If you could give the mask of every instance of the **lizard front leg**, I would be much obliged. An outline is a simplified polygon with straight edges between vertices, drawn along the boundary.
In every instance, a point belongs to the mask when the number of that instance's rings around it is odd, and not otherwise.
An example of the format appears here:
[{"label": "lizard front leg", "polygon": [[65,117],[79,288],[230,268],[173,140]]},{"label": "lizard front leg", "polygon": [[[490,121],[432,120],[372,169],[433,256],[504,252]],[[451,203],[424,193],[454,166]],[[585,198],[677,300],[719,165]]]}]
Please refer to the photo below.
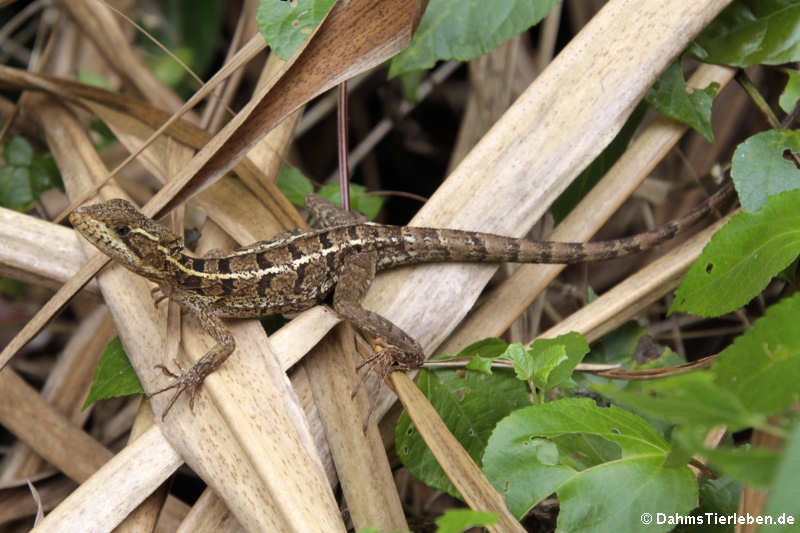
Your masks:
[{"label": "lizard front leg", "polygon": [[375,276],[377,259],[375,252],[353,254],[344,261],[333,296],[333,306],[337,313],[347,319],[356,327],[384,341],[388,346],[376,354],[376,359],[382,356],[383,360],[379,374],[382,379],[392,370],[406,370],[420,367],[424,361],[424,353],[420,345],[401,329],[384,317],[363,307],[361,302]]},{"label": "lizard front leg", "polygon": [[175,392],[169,401],[162,415],[162,419],[164,418],[180,395],[186,390],[189,395],[189,401],[190,409],[193,409],[194,403],[197,393],[205,378],[223,364],[235,349],[235,340],[221,319],[204,307],[185,305],[197,318],[203,330],[216,340],[217,344],[187,370],[183,370],[176,361],[179,373],[173,372],[163,365],[155,365],[165,374],[175,379],[171,384],[149,395],[148,398],[174,388]]}]

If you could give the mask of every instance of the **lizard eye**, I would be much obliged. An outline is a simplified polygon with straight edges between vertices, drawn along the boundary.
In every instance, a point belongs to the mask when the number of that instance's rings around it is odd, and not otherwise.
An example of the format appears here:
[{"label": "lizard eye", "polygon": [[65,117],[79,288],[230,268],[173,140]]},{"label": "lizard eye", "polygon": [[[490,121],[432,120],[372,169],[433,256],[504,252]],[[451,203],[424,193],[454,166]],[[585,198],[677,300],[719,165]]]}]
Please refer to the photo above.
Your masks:
[{"label": "lizard eye", "polygon": [[127,226],[118,226],[115,230],[119,236],[123,237],[127,236],[130,232],[130,228]]}]

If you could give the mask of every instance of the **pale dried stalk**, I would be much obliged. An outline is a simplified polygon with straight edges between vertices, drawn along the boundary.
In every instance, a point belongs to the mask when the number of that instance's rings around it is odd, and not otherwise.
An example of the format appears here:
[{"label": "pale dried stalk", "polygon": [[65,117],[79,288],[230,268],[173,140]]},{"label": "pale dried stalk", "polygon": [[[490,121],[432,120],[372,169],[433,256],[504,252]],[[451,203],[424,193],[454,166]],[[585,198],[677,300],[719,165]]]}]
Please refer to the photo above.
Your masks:
[{"label": "pale dried stalk", "polygon": [[[75,526],[79,524],[80,531],[89,533],[110,531],[109,524],[117,524],[126,516],[149,494],[168,478],[182,463],[182,459],[162,436],[157,426],[151,428],[107,462],[101,469],[68,497],[36,527],[32,531],[38,533],[72,531],[76,531]],[[108,498],[102,497],[110,490],[118,490],[126,494],[140,496],[115,500],[116,505],[110,505]]]},{"label": "pale dried stalk", "polygon": [[380,531],[405,531],[409,529],[379,432],[373,420],[368,427],[366,433],[362,432],[362,423],[370,406],[365,388],[361,387],[354,399],[350,396],[358,385],[360,377],[353,372],[359,362],[355,349],[354,332],[348,323],[341,325],[316,348],[314,356],[303,362],[309,375],[315,400],[317,404],[345,498],[354,525],[358,530],[371,525]]},{"label": "pale dried stalk", "polygon": [[[0,248],[0,275],[50,288],[58,288],[75,274],[85,261],[80,251],[78,239],[70,229],[5,208],[0,208],[0,240],[3,244]],[[99,292],[96,282],[91,282],[85,288],[95,293]]]},{"label": "pale dried stalk", "polygon": [[[113,333],[113,327],[107,309],[101,306],[96,309],[82,322],[60,354],[41,392],[42,398],[54,406],[80,428],[90,412],[82,410],[82,405],[90,385],[97,362]],[[18,441],[13,445],[4,458],[0,474],[0,482],[18,478],[28,477],[39,472],[47,463],[22,441]],[[37,428],[31,427],[29,432],[34,432]],[[36,423],[31,419],[30,424]]]},{"label": "pale dried stalk", "polygon": [[[113,533],[138,533],[144,531],[153,531],[158,521],[161,509],[168,497],[169,487],[167,482],[163,482],[155,491],[134,487],[131,492],[148,495],[140,504],[131,510],[134,505],[128,504],[119,511],[124,520],[114,529]],[[154,469],[151,462],[146,464],[150,467],[148,472],[137,472],[136,477],[149,489],[157,480],[165,475],[168,477],[172,472],[167,470],[172,463],[180,466],[183,462],[180,457],[170,463],[170,454],[177,455],[171,447],[167,445],[170,450],[162,454],[147,452],[147,454],[165,462]],[[148,402],[144,401],[139,404],[138,412],[128,438],[128,447],[137,440],[155,427],[152,411]],[[161,434],[150,438],[158,447],[165,440]],[[113,480],[108,479],[109,486],[114,486]],[[98,472],[94,477],[106,477]],[[137,456],[133,460],[140,460]],[[83,485],[80,490],[84,489]]]},{"label": "pale dried stalk", "polygon": [[0,403],[0,423],[19,439],[25,442],[38,454],[50,463],[57,466],[64,474],[77,481],[85,480],[113,455],[90,436],[75,426],[45,401],[37,391],[25,383],[19,375],[8,367],[0,375],[0,393],[2,397]]},{"label": "pale dried stalk", "polygon": [[[626,151],[601,180],[583,199],[561,223],[548,238],[557,241],[586,241],[598,230],[650,173],[688,129],[686,125],[661,116],[646,128],[631,144]],[[443,353],[455,353],[475,340],[502,334],[519,315],[541,292],[564,267],[563,265],[521,265],[508,280],[485,296],[480,306],[475,308],[438,350]],[[713,81],[723,86],[732,78],[734,71],[728,68],[703,64],[688,82],[690,86],[703,88]]]}]

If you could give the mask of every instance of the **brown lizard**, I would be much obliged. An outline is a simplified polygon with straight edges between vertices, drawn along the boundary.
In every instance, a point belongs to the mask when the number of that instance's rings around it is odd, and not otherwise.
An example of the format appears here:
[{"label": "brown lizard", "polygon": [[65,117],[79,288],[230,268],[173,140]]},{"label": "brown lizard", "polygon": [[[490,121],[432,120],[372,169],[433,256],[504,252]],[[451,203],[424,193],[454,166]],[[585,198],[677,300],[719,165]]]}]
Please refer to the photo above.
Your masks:
[{"label": "brown lizard", "polygon": [[341,209],[313,194],[305,202],[323,229],[300,233],[289,233],[275,240],[258,242],[225,255],[194,257],[184,253],[183,239],[137,211],[129,201],[118,199],[77,209],[70,217],[71,224],[91,243],[130,270],[158,283],[163,291],[196,316],[203,329],[218,343],[189,369],[177,375],[162,365],[158,366],[175,381],[153,394],[175,389],[164,416],[185,389],[189,394],[190,408],[204,379],[224,362],[235,349],[235,341],[221,318],[251,318],[271,314],[299,312],[322,302],[333,290],[333,309],[360,329],[386,342],[372,360],[382,379],[392,371],[421,367],[425,355],[417,342],[388,320],[360,305],[377,271],[405,265],[436,262],[571,263],[609,259],[651,248],[698,220],[718,204],[733,190],[728,184],[684,216],[648,232],[622,239],[585,243],[535,241],[469,231],[380,225]]}]

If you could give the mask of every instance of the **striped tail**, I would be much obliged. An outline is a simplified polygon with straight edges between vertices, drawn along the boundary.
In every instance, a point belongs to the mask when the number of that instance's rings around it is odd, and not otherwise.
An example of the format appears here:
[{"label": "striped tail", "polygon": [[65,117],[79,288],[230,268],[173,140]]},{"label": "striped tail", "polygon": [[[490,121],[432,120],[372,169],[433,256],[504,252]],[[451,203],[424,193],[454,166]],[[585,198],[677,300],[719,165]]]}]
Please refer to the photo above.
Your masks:
[{"label": "striped tail", "polygon": [[695,223],[722,203],[733,191],[732,183],[728,183],[703,202],[679,218],[664,224],[652,230],[629,237],[611,240],[584,243],[526,240],[491,234],[457,230],[409,227],[398,228],[405,249],[392,258],[388,258],[378,267],[386,268],[407,264],[438,262],[500,262],[565,264],[605,260],[647,250],[671,238]]}]

